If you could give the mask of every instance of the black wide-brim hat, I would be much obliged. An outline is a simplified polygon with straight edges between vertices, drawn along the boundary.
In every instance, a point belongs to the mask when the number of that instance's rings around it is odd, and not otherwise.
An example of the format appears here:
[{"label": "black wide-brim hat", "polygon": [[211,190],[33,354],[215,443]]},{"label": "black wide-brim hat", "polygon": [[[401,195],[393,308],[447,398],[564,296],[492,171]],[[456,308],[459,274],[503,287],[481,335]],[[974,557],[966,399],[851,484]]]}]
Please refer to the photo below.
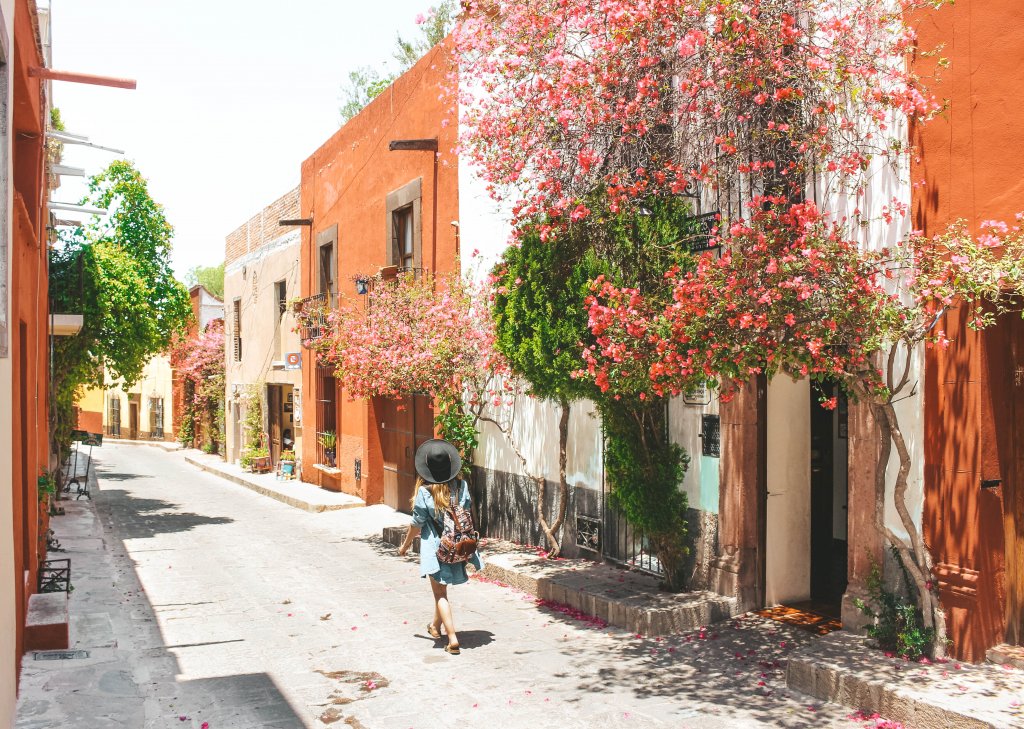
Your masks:
[{"label": "black wide-brim hat", "polygon": [[415,454],[415,467],[419,476],[427,483],[445,483],[452,480],[461,472],[462,462],[458,450],[450,443],[441,439],[431,439],[420,445]]}]

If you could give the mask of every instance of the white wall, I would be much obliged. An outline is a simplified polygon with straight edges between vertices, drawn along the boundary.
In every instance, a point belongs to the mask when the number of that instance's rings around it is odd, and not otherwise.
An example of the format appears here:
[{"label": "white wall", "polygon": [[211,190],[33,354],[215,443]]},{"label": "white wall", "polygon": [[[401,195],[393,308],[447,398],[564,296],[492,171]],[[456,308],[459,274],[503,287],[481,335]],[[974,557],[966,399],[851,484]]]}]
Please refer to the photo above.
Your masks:
[{"label": "white wall", "polygon": [[774,379],[767,388],[767,492],[766,600],[768,605],[809,598],[810,589],[811,506],[810,499],[810,381],[805,379],[796,382],[784,376]]}]

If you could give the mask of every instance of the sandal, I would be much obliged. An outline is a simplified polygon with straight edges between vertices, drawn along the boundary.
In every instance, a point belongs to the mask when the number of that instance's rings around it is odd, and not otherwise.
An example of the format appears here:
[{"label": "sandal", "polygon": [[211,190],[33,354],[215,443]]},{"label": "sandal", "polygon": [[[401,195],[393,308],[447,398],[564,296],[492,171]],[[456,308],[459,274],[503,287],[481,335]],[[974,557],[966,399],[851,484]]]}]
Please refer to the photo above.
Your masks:
[{"label": "sandal", "polygon": [[445,646],[444,650],[451,655],[460,655],[461,651],[459,645],[453,645],[449,643],[449,644]]},{"label": "sandal", "polygon": [[436,628],[429,622],[427,625],[427,632],[430,637],[436,640],[440,639],[442,637],[440,631]]}]

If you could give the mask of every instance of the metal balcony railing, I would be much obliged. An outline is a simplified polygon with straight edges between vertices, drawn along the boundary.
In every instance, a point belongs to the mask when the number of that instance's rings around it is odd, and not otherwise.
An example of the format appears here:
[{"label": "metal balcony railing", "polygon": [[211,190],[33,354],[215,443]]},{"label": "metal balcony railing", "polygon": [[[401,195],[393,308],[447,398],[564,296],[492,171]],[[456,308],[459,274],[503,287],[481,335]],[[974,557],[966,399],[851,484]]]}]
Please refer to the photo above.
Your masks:
[{"label": "metal balcony railing", "polygon": [[338,294],[332,293],[321,293],[300,300],[295,303],[293,308],[299,322],[299,332],[300,340],[305,347],[322,336],[328,325],[329,314],[338,307]]}]

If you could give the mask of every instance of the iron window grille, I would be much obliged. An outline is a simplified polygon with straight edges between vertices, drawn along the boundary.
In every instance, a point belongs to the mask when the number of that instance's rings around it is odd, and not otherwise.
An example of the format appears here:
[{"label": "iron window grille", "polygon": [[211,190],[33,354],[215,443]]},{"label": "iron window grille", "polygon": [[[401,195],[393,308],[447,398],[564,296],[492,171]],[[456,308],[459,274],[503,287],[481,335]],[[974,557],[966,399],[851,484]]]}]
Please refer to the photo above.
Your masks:
[{"label": "iron window grille", "polygon": [[720,419],[718,415],[702,415],[702,422],[701,434],[702,444],[702,455],[712,457],[721,458],[720,430]]},{"label": "iron window grille", "polygon": [[112,395],[109,399],[109,428],[111,436],[120,437],[121,421],[121,413],[120,398]]},{"label": "iron window grille", "polygon": [[155,439],[164,439],[164,398],[150,398],[150,429],[151,437]]}]

